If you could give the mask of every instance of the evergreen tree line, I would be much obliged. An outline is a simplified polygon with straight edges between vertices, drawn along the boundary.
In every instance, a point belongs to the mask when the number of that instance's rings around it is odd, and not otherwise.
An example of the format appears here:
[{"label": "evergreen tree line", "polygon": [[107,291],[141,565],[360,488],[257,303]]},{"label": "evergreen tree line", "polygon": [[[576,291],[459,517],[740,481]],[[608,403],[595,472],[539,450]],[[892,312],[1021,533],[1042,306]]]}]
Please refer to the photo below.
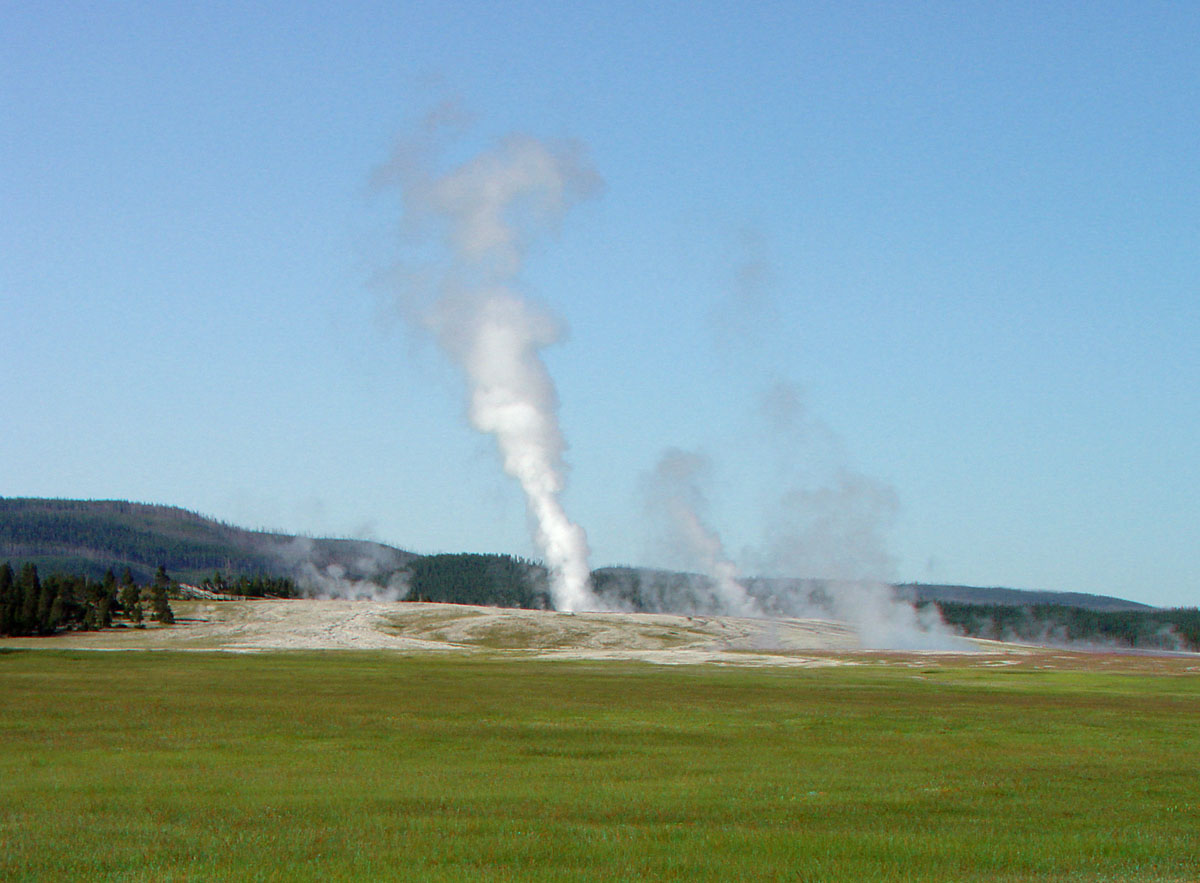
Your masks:
[{"label": "evergreen tree line", "polygon": [[[692,573],[622,567],[611,567],[591,571],[592,588],[597,596],[615,609],[648,612],[684,611],[707,614],[719,614],[724,608],[713,580],[706,576]],[[752,584],[748,581],[747,588],[753,592]]]},{"label": "evergreen tree line", "polygon": [[112,627],[117,616],[136,626],[142,626],[147,615],[151,620],[168,624],[175,621],[169,601],[170,579],[162,566],[149,586],[137,586],[130,570],[126,568],[119,582],[110,568],[100,581],[85,576],[55,573],[42,579],[35,564],[27,562],[15,569],[7,560],[0,567],[0,636],[50,635],[65,629],[86,631]]},{"label": "evergreen tree line", "polygon": [[300,594],[295,581],[289,577],[275,577],[265,574],[241,575],[227,579],[217,570],[212,577],[205,578],[201,583],[201,588],[221,594],[258,598],[298,598]]},{"label": "evergreen tree line", "polygon": [[531,609],[550,609],[551,605],[546,572],[542,566],[527,560],[506,555],[476,554],[441,554],[417,558],[408,565],[409,590],[405,600]]},{"label": "evergreen tree line", "polygon": [[1094,643],[1142,649],[1186,650],[1200,653],[1200,610],[1193,608],[1156,610],[1100,611],[1055,604],[1041,604],[1024,606],[1006,605],[986,605],[941,601],[935,603],[945,622],[969,636],[1001,640],[1025,640],[1033,642]]}]

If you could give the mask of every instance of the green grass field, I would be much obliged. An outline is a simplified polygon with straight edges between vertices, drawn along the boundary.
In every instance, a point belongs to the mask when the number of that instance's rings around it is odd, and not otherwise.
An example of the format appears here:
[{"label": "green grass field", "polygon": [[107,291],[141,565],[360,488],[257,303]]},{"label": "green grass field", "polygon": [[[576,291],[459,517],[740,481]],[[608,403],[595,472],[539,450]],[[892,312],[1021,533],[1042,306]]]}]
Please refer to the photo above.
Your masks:
[{"label": "green grass field", "polygon": [[1181,663],[1158,672],[1041,670],[1027,664],[992,669],[953,661],[798,669],[748,669],[336,653],[88,653],[0,652],[0,879],[173,880],[1040,880],[1200,880],[1200,678]]}]

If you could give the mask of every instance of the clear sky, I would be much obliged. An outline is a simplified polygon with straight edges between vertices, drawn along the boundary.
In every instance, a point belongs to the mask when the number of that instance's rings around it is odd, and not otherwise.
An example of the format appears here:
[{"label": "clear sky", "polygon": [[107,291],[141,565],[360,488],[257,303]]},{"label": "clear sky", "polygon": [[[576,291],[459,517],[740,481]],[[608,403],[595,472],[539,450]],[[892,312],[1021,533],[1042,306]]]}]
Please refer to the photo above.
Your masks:
[{"label": "clear sky", "polygon": [[[589,537],[593,564],[668,563],[642,505],[647,477],[670,447],[704,456],[706,519],[745,571],[759,562],[783,500],[838,509],[886,545],[890,579],[1108,593],[1162,605],[1200,603],[1200,6],[1194,3],[420,2],[273,3],[6,2],[0,17],[0,495],[129,499],[178,505],[245,526],[373,538],[416,551],[500,551],[533,556],[521,491],[498,467],[494,443],[467,426],[462,379],[431,342],[399,320],[384,278],[398,255],[399,200],[369,184],[397,141],[435,103],[453,97],[474,117],[463,156],[510,133],[579,140],[605,186],[532,248],[521,283],[570,329],[545,355],[558,388],[571,473],[563,504]],[[765,418],[761,402],[783,389],[804,417],[787,431]]]}]

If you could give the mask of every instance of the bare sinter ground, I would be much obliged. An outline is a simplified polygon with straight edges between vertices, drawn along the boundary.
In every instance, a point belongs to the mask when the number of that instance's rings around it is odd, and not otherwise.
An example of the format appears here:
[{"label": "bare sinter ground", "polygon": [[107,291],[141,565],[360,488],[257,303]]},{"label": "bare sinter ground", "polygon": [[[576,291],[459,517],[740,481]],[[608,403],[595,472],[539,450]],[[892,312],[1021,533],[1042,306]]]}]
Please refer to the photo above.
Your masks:
[{"label": "bare sinter ground", "polygon": [[[173,601],[177,622],[173,627],[119,628],[101,632],[64,634],[53,638],[7,640],[5,646],[100,650],[145,649],[253,651],[276,650],[390,649],[403,652],[466,653],[490,652],[541,658],[631,659],[663,663],[717,662],[738,664],[799,665],[830,664],[836,656],[862,649],[853,627],[818,619],[756,619],[732,617],[618,613],[566,613],[427,603],[333,600],[259,600],[255,601]],[[1003,645],[973,641],[974,649],[999,651]]]}]

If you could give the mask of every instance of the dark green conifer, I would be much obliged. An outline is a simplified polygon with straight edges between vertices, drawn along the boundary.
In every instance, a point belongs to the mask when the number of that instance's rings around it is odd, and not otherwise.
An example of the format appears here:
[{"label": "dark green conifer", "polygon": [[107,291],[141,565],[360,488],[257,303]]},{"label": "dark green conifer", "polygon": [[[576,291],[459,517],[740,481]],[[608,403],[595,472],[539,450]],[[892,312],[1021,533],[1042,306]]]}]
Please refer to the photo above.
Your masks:
[{"label": "dark green conifer", "polygon": [[16,585],[19,596],[20,609],[14,634],[27,635],[32,634],[36,631],[38,619],[37,614],[41,591],[41,584],[36,565],[31,562],[23,563]]},{"label": "dark green conifer", "polygon": [[118,605],[118,590],[116,578],[113,570],[110,567],[106,572],[103,578],[102,585],[103,594],[107,597],[110,609]]},{"label": "dark green conifer", "polygon": [[6,561],[0,567],[0,635],[12,635],[16,615],[17,604],[14,572],[10,563]]},{"label": "dark green conifer", "polygon": [[119,597],[120,603],[126,615],[131,622],[141,623],[143,619],[143,613],[140,590],[134,583],[132,574],[129,568],[125,568],[122,576]]},{"label": "dark green conifer", "polygon": [[38,595],[37,616],[35,631],[40,635],[50,635],[57,629],[57,622],[52,621],[52,617],[58,592],[57,588],[59,580],[52,576],[41,582]]},{"label": "dark green conifer", "polygon": [[151,589],[151,615],[153,620],[166,624],[174,623],[174,615],[169,603],[168,592],[171,583],[164,566],[160,565],[157,569]]}]

